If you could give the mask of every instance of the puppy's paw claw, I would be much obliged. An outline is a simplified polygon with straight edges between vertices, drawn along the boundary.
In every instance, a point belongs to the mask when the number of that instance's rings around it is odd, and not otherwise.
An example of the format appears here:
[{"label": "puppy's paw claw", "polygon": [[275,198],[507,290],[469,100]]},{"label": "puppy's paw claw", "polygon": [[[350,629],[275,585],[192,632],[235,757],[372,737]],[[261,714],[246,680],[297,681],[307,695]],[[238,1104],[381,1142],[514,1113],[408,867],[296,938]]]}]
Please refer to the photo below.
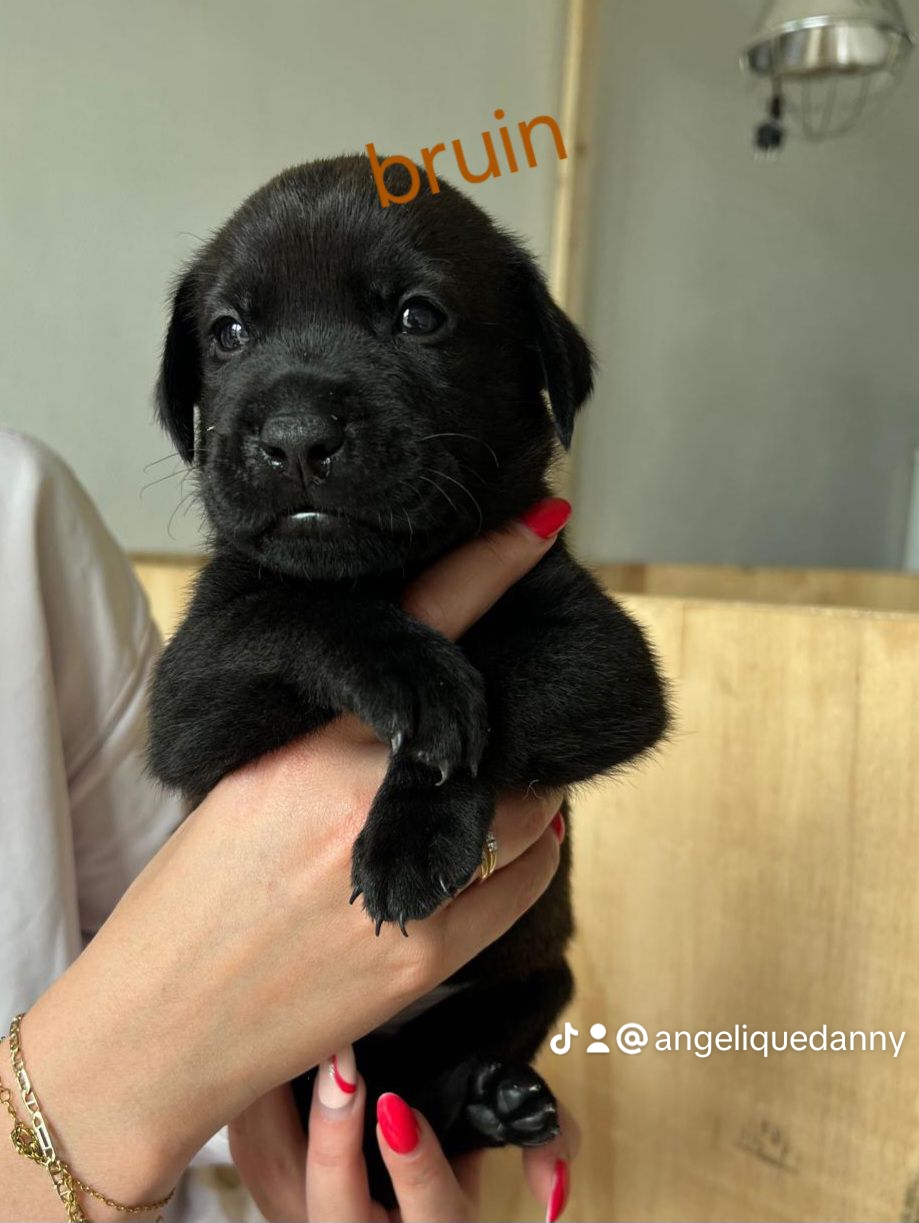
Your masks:
[{"label": "puppy's paw claw", "polygon": [[439,779],[436,784],[438,788],[448,780],[452,770],[446,764],[442,763],[438,767],[439,775],[440,773]]}]

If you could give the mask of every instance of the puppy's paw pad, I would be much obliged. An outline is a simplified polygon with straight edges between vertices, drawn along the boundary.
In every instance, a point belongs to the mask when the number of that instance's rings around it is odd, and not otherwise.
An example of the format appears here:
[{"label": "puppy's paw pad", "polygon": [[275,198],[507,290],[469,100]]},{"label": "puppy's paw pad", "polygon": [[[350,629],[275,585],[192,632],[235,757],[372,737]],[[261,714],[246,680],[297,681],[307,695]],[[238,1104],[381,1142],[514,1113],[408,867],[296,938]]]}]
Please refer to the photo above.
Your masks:
[{"label": "puppy's paw pad", "polygon": [[365,910],[375,923],[394,922],[400,925],[429,916],[472,877],[480,863],[485,833],[494,810],[490,793],[470,779],[456,777],[443,787],[386,785],[378,792],[366,825],[356,841],[352,858],[352,885],[362,893]]},{"label": "puppy's paw pad", "polygon": [[530,1066],[493,1062],[482,1066],[472,1077],[465,1107],[466,1118],[475,1130],[494,1143],[522,1146],[538,1146],[550,1141],[560,1133],[556,1100],[543,1079]]}]

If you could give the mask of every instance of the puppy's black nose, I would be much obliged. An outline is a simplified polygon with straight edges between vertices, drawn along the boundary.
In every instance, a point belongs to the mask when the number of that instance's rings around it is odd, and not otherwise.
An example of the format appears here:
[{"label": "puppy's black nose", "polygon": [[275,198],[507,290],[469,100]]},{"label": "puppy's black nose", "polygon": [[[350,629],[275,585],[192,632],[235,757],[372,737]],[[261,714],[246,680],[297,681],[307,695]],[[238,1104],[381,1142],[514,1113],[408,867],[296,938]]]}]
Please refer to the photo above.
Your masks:
[{"label": "puppy's black nose", "polygon": [[334,415],[317,412],[299,412],[295,414],[277,414],[270,417],[261,427],[259,441],[262,452],[271,464],[288,476],[305,484],[326,479],[330,472],[332,461],[344,445],[345,435],[341,421]]}]

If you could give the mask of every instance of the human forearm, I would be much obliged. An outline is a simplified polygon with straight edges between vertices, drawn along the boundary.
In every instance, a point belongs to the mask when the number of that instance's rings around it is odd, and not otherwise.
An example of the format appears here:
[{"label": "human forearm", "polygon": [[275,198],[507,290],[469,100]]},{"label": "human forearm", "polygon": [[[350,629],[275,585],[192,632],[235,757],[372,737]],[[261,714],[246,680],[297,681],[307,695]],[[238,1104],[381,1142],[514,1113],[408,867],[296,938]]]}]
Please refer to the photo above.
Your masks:
[{"label": "human forearm", "polygon": [[[23,1019],[20,1034],[22,1055],[58,1155],[78,1178],[116,1201],[133,1205],[159,1201],[170,1192],[197,1149],[227,1120],[237,1103],[231,1084],[225,1082],[220,1061],[205,1056],[201,1042],[207,1026],[197,1026],[191,981],[177,981],[171,1005],[158,997],[164,983],[157,962],[147,962],[144,973],[134,974],[140,960],[127,946],[120,960],[110,938],[108,947],[96,942],[34,1004]],[[46,1170],[23,1158],[0,1134],[0,1219],[62,1219],[65,1212]],[[10,1091],[12,1104],[22,1121],[30,1120],[13,1073],[8,1039],[0,1045],[0,1080]],[[81,1190],[77,1194],[89,1218],[100,1220],[127,1218]],[[2,1111],[0,1127],[13,1128],[8,1112]]]},{"label": "human forearm", "polygon": [[[85,951],[28,1009],[21,1026],[22,1052],[59,1155],[80,1179],[115,1200],[131,1205],[159,1200],[168,1194],[199,1147],[264,1087],[252,1036],[257,1024],[249,1013],[240,1021],[239,997],[246,999],[243,965],[230,948],[234,920],[244,920],[232,902],[250,893],[254,881],[230,881],[229,895],[212,896],[205,885],[219,873],[221,842],[201,846],[198,856],[181,853],[195,821],[181,827],[132,885]],[[8,1137],[14,1123],[6,1109],[0,1109],[0,1221],[65,1217],[48,1172],[16,1152]],[[0,1079],[21,1122],[30,1120],[15,1081],[8,1039],[0,1043]],[[93,1221],[123,1217],[81,1191],[79,1198]],[[0,1037],[7,1034],[12,1010],[0,1015]]]},{"label": "human forearm", "polygon": [[[146,1106],[159,1097],[159,1081],[151,1076],[151,1061],[143,1053],[123,1059],[119,1034],[108,1022],[104,997],[81,998],[78,964],[39,999],[22,1022],[20,1037],[22,1053],[57,1156],[75,1177],[117,1202],[133,1205],[159,1202],[169,1194],[188,1160],[180,1153],[183,1143],[193,1146],[184,1118],[170,1129],[158,1128],[157,1109]],[[44,1220],[67,1217],[48,1170],[22,1155],[0,1134],[0,1220]],[[22,1122],[31,1120],[17,1086],[7,1038],[0,1046],[0,1081],[9,1093],[9,1103]],[[85,1213],[94,1220],[155,1217],[159,1210],[135,1216],[114,1209],[77,1186],[76,1197]],[[0,1128],[9,1133],[15,1124],[6,1108],[0,1112]],[[92,1017],[94,1031],[84,1034],[81,1018]],[[126,1012],[120,1035],[126,1034],[132,1019]]]}]

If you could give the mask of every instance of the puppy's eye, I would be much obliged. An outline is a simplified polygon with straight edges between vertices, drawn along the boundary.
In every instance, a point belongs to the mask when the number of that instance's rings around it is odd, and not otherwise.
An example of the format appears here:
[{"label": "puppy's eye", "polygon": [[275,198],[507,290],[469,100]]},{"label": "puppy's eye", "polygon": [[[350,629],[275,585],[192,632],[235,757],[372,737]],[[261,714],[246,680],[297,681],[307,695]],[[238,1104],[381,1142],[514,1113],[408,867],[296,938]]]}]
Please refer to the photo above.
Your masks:
[{"label": "puppy's eye", "polygon": [[401,308],[398,329],[401,333],[409,335],[429,335],[439,330],[446,320],[443,312],[429,300],[419,297],[414,297],[405,302]]},{"label": "puppy's eye", "polygon": [[217,320],[210,331],[219,349],[227,353],[238,351],[248,342],[249,334],[243,324],[236,319],[229,317],[224,317]]}]

